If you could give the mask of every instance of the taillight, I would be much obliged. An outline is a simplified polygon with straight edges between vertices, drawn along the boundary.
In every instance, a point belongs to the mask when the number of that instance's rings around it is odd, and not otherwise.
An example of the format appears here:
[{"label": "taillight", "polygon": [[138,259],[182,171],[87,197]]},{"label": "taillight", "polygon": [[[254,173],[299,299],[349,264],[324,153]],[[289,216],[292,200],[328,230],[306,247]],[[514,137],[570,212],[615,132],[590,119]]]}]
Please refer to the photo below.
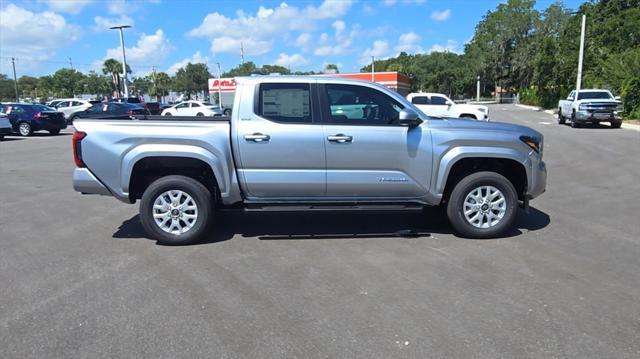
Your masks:
[{"label": "taillight", "polygon": [[74,160],[77,167],[82,168],[86,167],[86,166],[82,159],[81,141],[86,137],[86,132],[76,131],[73,133],[72,140]]},{"label": "taillight", "polygon": [[34,117],[35,118],[46,118],[49,116],[46,114],[44,114],[40,112],[39,112],[35,114]]}]

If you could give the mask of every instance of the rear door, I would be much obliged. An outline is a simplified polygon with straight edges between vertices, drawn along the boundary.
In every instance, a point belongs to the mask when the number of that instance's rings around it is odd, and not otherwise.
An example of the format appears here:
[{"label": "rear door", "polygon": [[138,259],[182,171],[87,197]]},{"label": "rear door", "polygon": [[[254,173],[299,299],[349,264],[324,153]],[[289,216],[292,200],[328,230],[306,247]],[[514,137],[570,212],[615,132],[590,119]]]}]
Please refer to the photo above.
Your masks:
[{"label": "rear door", "polygon": [[398,124],[399,114],[404,106],[398,101],[378,89],[362,85],[330,84],[318,84],[324,123],[324,139],[326,148],[327,178],[327,197],[339,200],[379,200],[412,199],[426,195],[430,180],[432,157],[430,134],[426,124],[412,129]]},{"label": "rear door", "polygon": [[311,200],[324,198],[325,192],[325,146],[316,97],[312,95],[315,84],[274,82],[256,85],[247,84],[239,88],[236,94],[242,96],[239,106],[236,110],[238,118],[234,118],[234,130],[238,161],[237,166],[241,183],[249,200]]},{"label": "rear door", "polygon": [[447,103],[447,98],[437,95],[431,95],[430,99],[431,109],[432,107],[432,112],[435,116],[444,117],[451,117],[450,111],[451,107]]}]

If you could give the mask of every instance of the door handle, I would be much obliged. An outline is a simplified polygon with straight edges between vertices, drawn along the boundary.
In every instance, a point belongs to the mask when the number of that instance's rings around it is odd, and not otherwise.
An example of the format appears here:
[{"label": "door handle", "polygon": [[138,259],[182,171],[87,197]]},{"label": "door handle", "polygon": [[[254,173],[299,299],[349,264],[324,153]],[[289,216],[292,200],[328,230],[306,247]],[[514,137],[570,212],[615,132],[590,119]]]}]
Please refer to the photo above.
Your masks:
[{"label": "door handle", "polygon": [[352,136],[341,134],[336,134],[338,135],[329,136],[327,137],[328,141],[333,142],[341,143],[352,142],[353,138]]},{"label": "door handle", "polygon": [[244,139],[248,141],[258,142],[269,141],[271,136],[263,134],[259,133],[253,133],[255,134],[246,135],[245,134]]}]

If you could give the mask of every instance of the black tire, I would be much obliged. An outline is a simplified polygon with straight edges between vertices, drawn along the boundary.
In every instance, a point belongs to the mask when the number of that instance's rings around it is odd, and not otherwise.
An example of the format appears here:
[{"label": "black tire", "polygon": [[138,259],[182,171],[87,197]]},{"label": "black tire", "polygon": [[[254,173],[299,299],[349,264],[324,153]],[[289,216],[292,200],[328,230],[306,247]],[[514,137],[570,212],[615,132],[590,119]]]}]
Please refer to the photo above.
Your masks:
[{"label": "black tire", "polygon": [[[178,175],[172,175],[163,177],[153,182],[145,191],[142,197],[140,207],[140,216],[142,224],[147,234],[158,241],[158,243],[166,245],[182,245],[194,243],[203,237],[206,233],[213,215],[213,206],[211,193],[203,184],[189,177]],[[194,200],[197,207],[197,217],[192,227],[182,234],[175,234],[167,232],[160,228],[153,217],[154,211],[153,207],[156,200],[161,194],[171,190],[179,190],[189,195]],[[177,220],[186,223],[181,219]]]},{"label": "black tire", "polygon": [[3,141],[4,139],[4,135],[0,135],[0,141]]},{"label": "black tire", "polygon": [[223,113],[225,117],[226,115],[227,117],[231,116],[232,112],[232,110],[230,109],[225,109]]},{"label": "black tire", "polygon": [[169,112],[167,112],[163,115],[166,116],[171,116],[173,115]]},{"label": "black tire", "polygon": [[204,116],[204,114],[199,112],[199,113],[196,114],[196,116],[200,117]]},{"label": "black tire", "polygon": [[76,115],[74,115],[69,119],[68,124],[69,125],[73,125],[73,122],[79,117]]},{"label": "black tire", "polygon": [[30,124],[26,122],[20,122],[18,125],[18,132],[21,136],[25,137],[29,136],[33,134],[33,130]]},{"label": "black tire", "polygon": [[562,125],[566,124],[566,120],[562,114],[561,109],[559,109],[558,112],[558,124]]},{"label": "black tire", "polygon": [[[459,181],[455,186],[449,197],[447,204],[447,216],[456,233],[465,238],[492,238],[500,236],[510,229],[516,217],[518,205],[518,199],[516,191],[512,183],[506,178],[498,173],[486,171],[471,174]],[[480,186],[493,186],[502,192],[505,202],[505,212],[503,217],[494,226],[487,228],[479,228],[474,226],[465,218],[464,211],[464,201],[469,193]]]},{"label": "black tire", "polygon": [[60,129],[56,129],[54,130],[49,130],[48,132],[52,135],[58,135],[60,133]]},{"label": "black tire", "polygon": [[575,111],[573,111],[571,117],[571,124],[570,124],[572,128],[576,128],[579,127],[579,124],[577,123],[575,117],[576,119]]},{"label": "black tire", "polygon": [[611,121],[611,128],[612,128],[616,129],[621,127],[622,123],[622,121]]}]

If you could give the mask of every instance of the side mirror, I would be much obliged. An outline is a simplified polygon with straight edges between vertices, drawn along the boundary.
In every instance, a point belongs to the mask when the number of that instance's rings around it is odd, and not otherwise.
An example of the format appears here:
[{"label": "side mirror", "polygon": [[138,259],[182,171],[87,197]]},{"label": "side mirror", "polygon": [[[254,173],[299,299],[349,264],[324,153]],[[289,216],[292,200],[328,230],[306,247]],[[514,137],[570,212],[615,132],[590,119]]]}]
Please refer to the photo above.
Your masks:
[{"label": "side mirror", "polygon": [[416,113],[413,109],[407,108],[400,110],[399,117],[399,121],[400,125],[409,127],[410,128],[414,128],[418,126],[423,122],[418,116],[417,111]]},{"label": "side mirror", "polygon": [[453,102],[448,100],[446,102],[447,107],[448,106],[452,106],[453,104]]}]

